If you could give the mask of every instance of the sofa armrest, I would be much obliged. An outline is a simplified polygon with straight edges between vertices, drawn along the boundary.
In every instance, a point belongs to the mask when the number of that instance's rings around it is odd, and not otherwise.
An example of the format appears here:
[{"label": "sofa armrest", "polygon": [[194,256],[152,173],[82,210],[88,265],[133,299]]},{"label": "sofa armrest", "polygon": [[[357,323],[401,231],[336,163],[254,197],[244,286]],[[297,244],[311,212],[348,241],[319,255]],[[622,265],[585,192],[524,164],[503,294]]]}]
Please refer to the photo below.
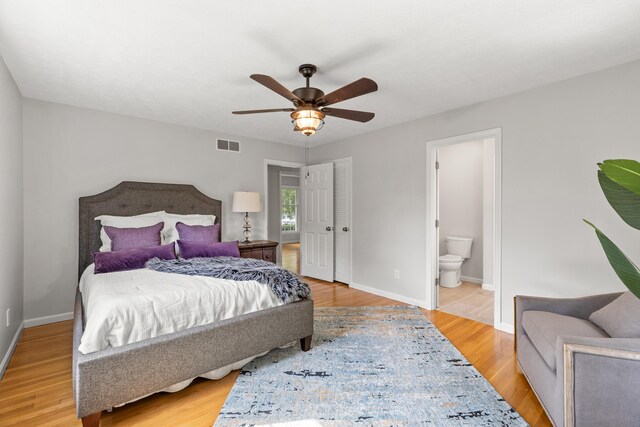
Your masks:
[{"label": "sofa armrest", "polygon": [[624,426],[635,426],[640,418],[640,408],[637,404],[637,386],[640,382],[640,339],[613,338],[559,337],[556,348],[557,378],[561,381],[564,399],[564,427],[609,425]]},{"label": "sofa armrest", "polygon": [[544,311],[588,320],[589,316],[594,312],[607,305],[623,293],[620,292],[574,298],[550,298],[519,295],[515,297],[515,328],[516,336],[521,335],[525,332],[522,327],[522,313],[529,310]]}]

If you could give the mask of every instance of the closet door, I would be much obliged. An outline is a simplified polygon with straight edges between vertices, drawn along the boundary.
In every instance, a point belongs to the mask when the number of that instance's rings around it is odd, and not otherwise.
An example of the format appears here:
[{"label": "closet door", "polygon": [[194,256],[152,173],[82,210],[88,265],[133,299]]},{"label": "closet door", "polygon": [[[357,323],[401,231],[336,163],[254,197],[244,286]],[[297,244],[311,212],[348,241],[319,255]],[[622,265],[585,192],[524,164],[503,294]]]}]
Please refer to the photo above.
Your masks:
[{"label": "closet door", "polygon": [[334,203],[333,162],[305,167],[301,168],[301,179],[300,179],[302,198],[300,207],[302,211],[300,224],[301,228],[300,238],[301,242],[301,261],[300,265],[301,275],[312,277],[331,282],[334,281]]},{"label": "closet door", "polygon": [[351,236],[352,232],[351,227],[351,159],[339,160],[334,163],[334,212],[335,234],[335,280],[347,284],[351,284]]}]

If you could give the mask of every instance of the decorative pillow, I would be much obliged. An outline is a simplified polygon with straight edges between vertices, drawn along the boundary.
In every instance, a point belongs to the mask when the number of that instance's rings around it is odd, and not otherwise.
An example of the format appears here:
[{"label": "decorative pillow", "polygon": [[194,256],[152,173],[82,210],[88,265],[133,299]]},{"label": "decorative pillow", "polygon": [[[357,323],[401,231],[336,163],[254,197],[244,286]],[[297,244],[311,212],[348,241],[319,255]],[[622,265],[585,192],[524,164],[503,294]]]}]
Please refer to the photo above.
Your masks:
[{"label": "decorative pillow", "polygon": [[96,274],[121,271],[139,269],[144,268],[147,261],[153,258],[159,258],[164,260],[175,259],[175,242],[167,245],[136,249],[131,249],[109,252],[97,252],[93,253],[94,263],[94,271]]},{"label": "decorative pillow", "polygon": [[180,256],[185,259],[200,257],[216,257],[223,256],[240,257],[240,254],[237,241],[214,243],[210,243],[194,242],[178,240],[178,244]]},{"label": "decorative pillow", "polygon": [[601,328],[613,338],[640,338],[640,322],[637,321],[640,319],[640,300],[632,293],[627,291],[606,306],[591,314],[589,320]]},{"label": "decorative pillow", "polygon": [[162,233],[163,244],[165,244],[179,240],[179,234],[175,227],[177,221],[187,225],[200,225],[205,226],[214,225],[215,221],[215,215],[193,214],[179,214],[165,213],[164,216],[165,226]]},{"label": "decorative pillow", "polygon": [[215,243],[219,242],[219,234],[220,226],[219,224],[211,225],[188,225],[181,222],[177,222],[176,227],[181,241],[199,242],[206,243]]},{"label": "decorative pillow", "polygon": [[104,226],[109,226],[121,228],[133,228],[150,226],[156,224],[161,221],[163,221],[164,211],[159,211],[133,216],[123,216],[101,215],[94,219],[101,222],[102,227],[100,235],[102,243],[100,250],[102,252],[107,252],[111,250],[111,241],[110,239],[104,230]]},{"label": "decorative pillow", "polygon": [[111,251],[117,251],[131,249],[135,249],[158,246],[161,246],[161,232],[164,226],[163,221],[151,226],[136,228],[120,228],[109,226],[104,226],[103,229],[111,241]]}]

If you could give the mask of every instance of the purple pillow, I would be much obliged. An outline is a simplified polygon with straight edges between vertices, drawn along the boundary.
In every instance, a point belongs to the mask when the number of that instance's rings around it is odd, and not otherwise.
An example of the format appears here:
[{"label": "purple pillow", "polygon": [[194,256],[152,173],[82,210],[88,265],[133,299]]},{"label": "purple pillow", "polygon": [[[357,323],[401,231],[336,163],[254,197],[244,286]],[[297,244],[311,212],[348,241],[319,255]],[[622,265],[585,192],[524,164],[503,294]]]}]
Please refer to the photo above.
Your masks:
[{"label": "purple pillow", "polygon": [[181,258],[187,259],[197,257],[217,257],[221,256],[240,257],[240,255],[237,241],[233,241],[216,243],[211,243],[193,242],[178,240],[178,245]]},{"label": "purple pillow", "polygon": [[176,228],[179,235],[179,239],[183,241],[210,243],[215,243],[220,242],[219,236],[220,224],[209,225],[207,226],[201,225],[188,225],[181,222],[176,222]]},{"label": "purple pillow", "polygon": [[161,246],[161,232],[164,226],[164,222],[159,223],[151,226],[136,228],[120,228],[109,226],[104,226],[105,233],[111,240],[111,251],[117,251],[130,249],[134,249]]},{"label": "purple pillow", "polygon": [[147,261],[153,258],[159,258],[164,260],[175,259],[175,242],[166,245],[151,247],[108,252],[97,252],[93,253],[94,263],[94,270],[95,274],[138,269],[143,268]]}]

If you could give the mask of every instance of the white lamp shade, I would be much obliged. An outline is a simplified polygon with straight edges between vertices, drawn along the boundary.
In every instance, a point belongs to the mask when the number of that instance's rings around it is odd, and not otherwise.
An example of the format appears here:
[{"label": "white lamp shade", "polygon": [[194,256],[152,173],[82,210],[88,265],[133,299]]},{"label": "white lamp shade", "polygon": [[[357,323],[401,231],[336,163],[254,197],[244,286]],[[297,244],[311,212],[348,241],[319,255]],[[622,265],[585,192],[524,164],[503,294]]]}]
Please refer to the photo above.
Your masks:
[{"label": "white lamp shade", "polygon": [[233,196],[232,209],[233,212],[260,212],[261,208],[260,203],[260,193],[256,192],[234,192]]}]

